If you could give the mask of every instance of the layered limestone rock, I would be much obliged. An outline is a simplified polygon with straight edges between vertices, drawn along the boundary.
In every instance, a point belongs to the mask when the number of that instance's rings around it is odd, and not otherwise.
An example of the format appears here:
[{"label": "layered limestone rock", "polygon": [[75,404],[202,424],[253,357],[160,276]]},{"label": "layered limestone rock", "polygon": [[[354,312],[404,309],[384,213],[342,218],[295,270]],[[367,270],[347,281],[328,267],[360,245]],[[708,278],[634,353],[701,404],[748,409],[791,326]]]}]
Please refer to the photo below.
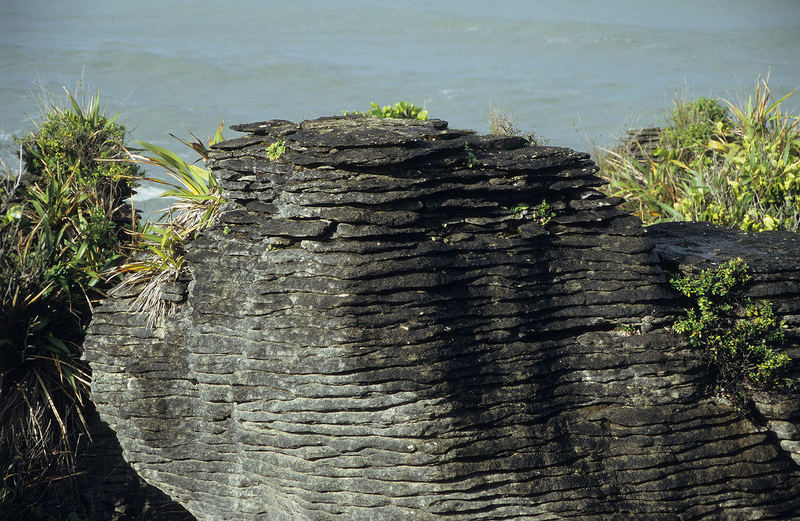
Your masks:
[{"label": "layered limestone rock", "polygon": [[295,123],[276,121],[233,127],[247,135],[216,146],[210,163],[229,200],[216,224],[188,247],[186,280],[164,298],[179,302],[179,310],[158,329],[149,329],[145,314],[129,311],[134,295],[117,296],[96,310],[84,350],[93,370],[93,399],[103,419],[116,431],[125,456],[138,473],[203,520],[666,519],[781,519],[800,511],[800,470],[774,434],[708,393],[708,370],[684,340],[668,328],[680,309],[640,223],[595,189],[602,183],[587,155],[563,148],[530,146],[523,138],[478,135],[448,128],[447,122],[340,117]]}]

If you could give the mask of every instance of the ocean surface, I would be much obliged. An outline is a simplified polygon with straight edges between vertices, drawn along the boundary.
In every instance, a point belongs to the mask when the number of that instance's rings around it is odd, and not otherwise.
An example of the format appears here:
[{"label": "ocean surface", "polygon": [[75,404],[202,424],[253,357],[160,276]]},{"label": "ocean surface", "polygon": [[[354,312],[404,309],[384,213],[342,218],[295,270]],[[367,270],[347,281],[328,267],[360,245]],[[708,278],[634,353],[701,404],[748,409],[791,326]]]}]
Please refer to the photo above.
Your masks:
[{"label": "ocean surface", "polygon": [[[493,106],[514,114],[521,129],[534,131],[554,144],[585,150],[611,143],[628,128],[662,122],[675,97],[718,96],[733,100],[747,99],[759,75],[770,73],[770,88],[781,96],[800,86],[800,0],[613,1],[565,0],[558,1],[464,0],[457,2],[398,0],[393,2],[297,0],[290,2],[244,0],[208,2],[170,1],[0,0],[0,157],[17,169],[12,136],[32,129],[41,112],[43,91],[64,104],[63,85],[73,90],[80,79],[88,96],[98,90],[109,115],[121,112],[133,139],[168,146],[190,160],[193,154],[168,135],[208,137],[220,125],[281,118],[295,121],[368,108],[373,101],[383,105],[405,100],[424,106],[433,117],[449,120],[451,127],[488,131],[487,112]],[[158,190],[145,185],[137,199],[148,208],[162,204],[152,199]],[[784,107],[798,114],[799,92],[784,102]]]}]

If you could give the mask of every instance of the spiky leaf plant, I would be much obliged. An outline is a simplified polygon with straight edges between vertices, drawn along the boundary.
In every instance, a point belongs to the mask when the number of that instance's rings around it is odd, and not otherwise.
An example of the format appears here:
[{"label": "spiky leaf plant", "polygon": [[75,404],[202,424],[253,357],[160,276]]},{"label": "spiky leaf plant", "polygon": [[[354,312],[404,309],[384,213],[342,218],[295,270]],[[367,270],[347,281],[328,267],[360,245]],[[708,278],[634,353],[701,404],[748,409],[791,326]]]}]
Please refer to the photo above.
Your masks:
[{"label": "spiky leaf plant", "polygon": [[800,118],[782,111],[781,104],[791,93],[774,101],[766,78],[757,80],[754,94],[744,103],[736,104],[728,101],[705,98],[690,101],[676,100],[676,107],[661,132],[661,141],[653,153],[632,153],[623,146],[600,151],[597,158],[601,174],[609,183],[608,193],[624,197],[631,210],[647,224],[663,221],[707,221],[720,225],[753,231],[776,230],[800,231]]},{"label": "spiky leaf plant", "polygon": [[[219,207],[225,200],[211,171],[196,164],[188,163],[172,151],[149,143],[139,141],[144,148],[138,153],[128,150],[130,162],[160,167],[170,179],[148,178],[147,180],[169,187],[159,196],[174,198],[175,202],[163,211],[155,222],[145,222],[137,232],[138,248],[147,252],[118,268],[117,273],[125,275],[124,281],[118,286],[117,291],[132,287],[137,287],[138,296],[134,303],[135,310],[149,312],[149,325],[156,328],[175,308],[175,304],[160,298],[163,287],[181,276],[184,269],[184,245],[212,223]],[[194,136],[191,142],[172,136],[197,152],[202,160],[208,159],[208,150],[202,142]],[[209,140],[209,145],[222,142],[221,124],[214,137]]]},{"label": "spiky leaf plant", "polygon": [[51,106],[35,130],[18,139],[26,170],[15,176],[7,172],[0,187],[0,466],[7,465],[13,470],[4,476],[3,489],[22,493],[34,483],[44,484],[47,479],[56,479],[69,472],[75,440],[85,426],[82,408],[87,402],[89,371],[81,359],[84,330],[90,318],[92,307],[114,280],[109,270],[121,262],[126,255],[127,229],[131,229],[133,216],[124,201],[142,170],[137,166],[114,161],[124,157],[125,128],[104,116],[97,94],[82,108],[69,91],[67,108]]}]

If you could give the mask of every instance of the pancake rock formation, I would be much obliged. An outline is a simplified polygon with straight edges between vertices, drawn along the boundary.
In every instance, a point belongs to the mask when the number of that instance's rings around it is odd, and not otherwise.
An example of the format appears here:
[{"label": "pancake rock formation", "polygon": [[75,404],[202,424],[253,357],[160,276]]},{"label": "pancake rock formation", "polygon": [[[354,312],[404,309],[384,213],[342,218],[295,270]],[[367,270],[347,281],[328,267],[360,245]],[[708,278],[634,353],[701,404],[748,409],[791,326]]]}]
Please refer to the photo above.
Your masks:
[{"label": "pancake rock formation", "polygon": [[[602,184],[588,155],[563,148],[531,146],[523,139],[451,129],[442,120],[412,121],[343,116],[302,122],[274,121],[233,126],[247,135],[216,145],[210,163],[228,198],[217,223],[187,247],[187,275],[163,295],[178,308],[160,327],[148,328],[146,314],[130,311],[134,295],[116,295],[97,310],[84,347],[93,372],[92,397],[101,416],[116,432],[125,458],[139,474],[203,520],[327,520],[790,519],[800,511],[800,467],[792,457],[797,423],[791,405],[765,397],[763,422],[755,421],[709,391],[709,370],[689,344],[669,327],[682,311],[659,263],[686,267],[692,245],[644,234],[641,223],[596,189]],[[797,313],[798,247],[789,240],[784,258],[794,261],[794,297],[784,289],[785,314]],[[769,273],[761,275],[761,290],[770,293]]]}]

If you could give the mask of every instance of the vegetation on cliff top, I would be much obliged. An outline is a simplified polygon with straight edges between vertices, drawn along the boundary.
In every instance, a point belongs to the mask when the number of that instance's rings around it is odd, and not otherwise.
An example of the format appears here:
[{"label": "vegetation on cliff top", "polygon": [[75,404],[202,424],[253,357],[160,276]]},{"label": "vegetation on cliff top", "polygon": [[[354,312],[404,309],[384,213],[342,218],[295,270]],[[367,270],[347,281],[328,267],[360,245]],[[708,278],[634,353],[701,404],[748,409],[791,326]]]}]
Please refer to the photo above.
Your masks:
[{"label": "vegetation on cliff top", "polygon": [[628,207],[647,224],[664,221],[707,221],[719,225],[751,231],[786,230],[800,232],[800,118],[782,111],[781,104],[791,93],[774,100],[766,77],[757,81],[754,94],[743,104],[703,97],[693,100],[677,100],[664,128],[660,129],[658,145],[652,150],[646,149],[635,138],[615,148],[598,150],[596,159],[600,168],[599,174],[609,182],[607,193],[624,197]]}]

